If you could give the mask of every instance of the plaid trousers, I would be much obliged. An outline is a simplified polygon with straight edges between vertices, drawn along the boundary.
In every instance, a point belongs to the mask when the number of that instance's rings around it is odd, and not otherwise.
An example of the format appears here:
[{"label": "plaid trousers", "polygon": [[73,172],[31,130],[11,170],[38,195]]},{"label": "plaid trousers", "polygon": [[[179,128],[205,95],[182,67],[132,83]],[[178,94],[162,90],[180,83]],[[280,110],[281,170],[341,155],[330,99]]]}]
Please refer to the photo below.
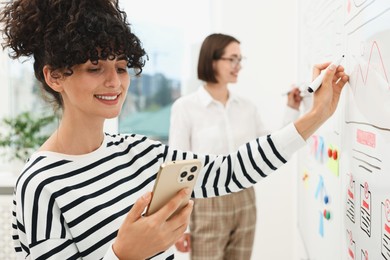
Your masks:
[{"label": "plaid trousers", "polygon": [[249,260],[251,257],[256,225],[256,201],[254,187],[242,191],[223,196],[204,199],[195,199],[194,208],[191,217],[190,225],[191,239],[191,260]]}]

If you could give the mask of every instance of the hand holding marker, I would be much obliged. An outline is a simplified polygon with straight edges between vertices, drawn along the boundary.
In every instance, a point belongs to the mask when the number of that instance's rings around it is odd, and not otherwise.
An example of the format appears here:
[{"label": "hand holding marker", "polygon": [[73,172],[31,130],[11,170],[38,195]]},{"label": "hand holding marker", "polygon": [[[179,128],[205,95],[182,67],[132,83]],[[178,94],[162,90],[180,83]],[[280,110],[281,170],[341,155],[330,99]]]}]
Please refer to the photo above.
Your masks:
[{"label": "hand holding marker", "polygon": [[[321,85],[323,80],[324,74],[325,73],[322,73],[316,77],[312,83],[308,86],[307,91],[310,93],[314,93]],[[332,64],[335,64],[337,69],[341,62],[344,57],[344,55],[342,55],[342,57],[337,61]]]},{"label": "hand holding marker", "polygon": [[[299,88],[300,92],[300,96],[304,98],[304,97],[308,97],[308,95],[315,92],[321,85],[323,80],[324,75],[323,71],[319,76],[317,76],[311,84],[307,87],[307,83],[305,84],[301,84],[299,85],[304,85],[304,89],[303,90],[300,86]],[[337,69],[345,55],[341,55],[343,56],[337,61],[331,64],[335,64]],[[290,91],[287,92],[282,94],[283,95],[288,95],[292,92]]]}]

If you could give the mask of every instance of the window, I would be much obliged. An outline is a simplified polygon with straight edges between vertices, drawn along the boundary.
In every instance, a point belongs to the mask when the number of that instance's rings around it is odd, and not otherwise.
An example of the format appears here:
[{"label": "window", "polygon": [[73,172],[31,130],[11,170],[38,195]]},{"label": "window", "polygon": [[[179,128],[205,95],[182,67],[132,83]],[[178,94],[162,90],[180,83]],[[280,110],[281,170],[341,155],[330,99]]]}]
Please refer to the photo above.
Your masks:
[{"label": "window", "polygon": [[[141,77],[132,79],[128,95],[121,114],[118,120],[118,131],[124,133],[137,133],[146,135],[166,142],[168,135],[170,108],[172,102],[182,94],[191,91],[197,87],[199,83],[196,78],[196,66],[199,47],[204,37],[209,34],[211,26],[210,5],[210,0],[187,1],[175,0],[161,1],[145,0],[141,1],[129,0],[122,0],[120,5],[126,12],[133,31],[140,39],[149,57]],[[2,89],[6,100],[0,104],[0,118],[16,115],[25,111],[32,111],[38,115],[46,111],[52,111],[50,105],[42,101],[39,85],[34,76],[32,66],[33,60],[10,60],[6,52],[0,52],[0,75],[3,84]]]},{"label": "window", "polygon": [[184,93],[191,91],[199,85],[196,75],[196,69],[199,47],[204,37],[209,34],[211,26],[210,20],[202,17],[210,17],[210,0],[194,1],[171,0],[167,1],[134,1],[122,0],[122,6],[127,14],[133,30],[140,39],[148,55],[149,59],[146,63],[141,77],[132,79],[126,101],[118,121],[118,128],[120,133],[136,133],[145,135],[163,142],[167,142],[168,138],[170,110],[173,101]]}]

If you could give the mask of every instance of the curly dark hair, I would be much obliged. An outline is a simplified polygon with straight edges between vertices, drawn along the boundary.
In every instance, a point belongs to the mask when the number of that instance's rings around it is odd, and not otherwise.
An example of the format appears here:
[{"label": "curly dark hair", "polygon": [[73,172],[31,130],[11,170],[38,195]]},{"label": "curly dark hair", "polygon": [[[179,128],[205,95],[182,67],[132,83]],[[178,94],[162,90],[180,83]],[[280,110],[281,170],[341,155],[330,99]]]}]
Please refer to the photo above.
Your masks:
[{"label": "curly dark hair", "polygon": [[15,60],[23,56],[34,58],[34,67],[35,77],[42,83],[43,89],[52,96],[59,107],[63,106],[61,95],[53,90],[46,84],[43,73],[43,66],[49,65],[52,71],[60,71],[63,76],[69,76],[73,73],[72,69],[73,65],[83,64],[89,60],[95,64],[100,60],[114,59],[119,55],[124,55],[127,60],[127,67],[134,69],[140,74],[145,63],[144,57],[146,54],[138,37],[131,32],[126,13],[119,8],[118,0],[15,0],[4,3],[0,15],[1,31],[3,35],[3,49],[8,48],[12,49],[9,56]]}]

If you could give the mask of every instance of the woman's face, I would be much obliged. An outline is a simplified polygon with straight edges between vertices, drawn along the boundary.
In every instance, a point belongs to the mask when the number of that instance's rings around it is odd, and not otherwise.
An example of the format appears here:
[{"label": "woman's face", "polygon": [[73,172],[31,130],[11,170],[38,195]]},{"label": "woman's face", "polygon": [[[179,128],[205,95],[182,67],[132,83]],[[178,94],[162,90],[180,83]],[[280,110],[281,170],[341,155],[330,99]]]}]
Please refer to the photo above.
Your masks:
[{"label": "woman's face", "polygon": [[99,60],[98,64],[94,65],[89,61],[83,64],[74,66],[72,75],[64,78],[61,82],[61,93],[64,103],[64,115],[68,114],[82,118],[90,119],[95,117],[100,119],[113,118],[118,116],[120,112],[125,99],[130,82],[130,76],[127,69],[127,60],[119,58],[115,60]]},{"label": "woman's face", "polygon": [[232,42],[228,45],[227,45],[222,56],[219,60],[214,61],[214,67],[216,75],[218,82],[222,84],[235,83],[237,82],[238,74],[241,69],[241,61],[242,57],[240,48],[240,44],[236,42]]}]

